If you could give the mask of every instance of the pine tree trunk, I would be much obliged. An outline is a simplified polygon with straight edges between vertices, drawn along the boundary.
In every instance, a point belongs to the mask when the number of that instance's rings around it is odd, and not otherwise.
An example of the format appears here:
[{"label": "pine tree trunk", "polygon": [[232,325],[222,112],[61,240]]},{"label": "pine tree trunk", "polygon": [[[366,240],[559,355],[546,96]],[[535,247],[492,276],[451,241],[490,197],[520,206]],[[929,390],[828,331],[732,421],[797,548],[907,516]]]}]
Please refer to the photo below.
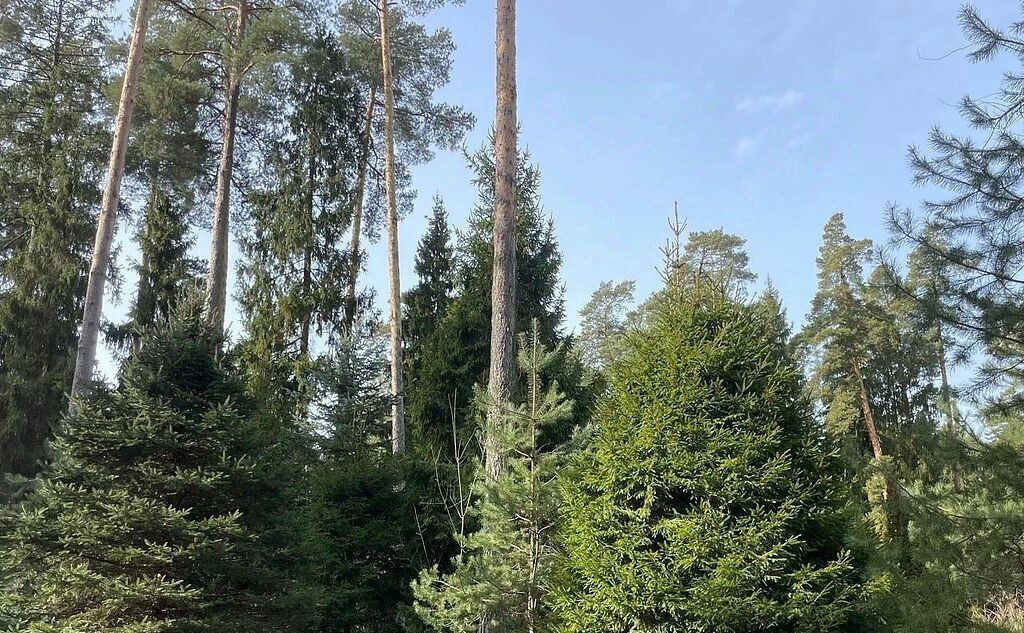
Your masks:
[{"label": "pine tree trunk", "polygon": [[490,481],[496,481],[504,469],[504,458],[500,451],[496,433],[503,420],[503,410],[512,399],[516,376],[515,334],[516,314],[516,204],[517,136],[516,34],[515,0],[498,0],[496,27],[496,98],[495,147],[495,199],[493,235],[492,316],[491,331],[489,390],[492,403],[488,416],[488,429],[485,442],[485,456],[487,476]]},{"label": "pine tree trunk", "polygon": [[[237,65],[237,60],[232,60],[226,70],[225,97],[222,148],[218,169],[216,191],[212,222],[211,249],[206,294],[206,318],[218,334],[223,334],[225,321],[228,271],[230,193],[233,166],[238,100],[241,84],[240,70]],[[244,35],[249,11],[248,0],[238,0],[235,30],[235,40],[236,50]]]},{"label": "pine tree trunk", "polygon": [[858,382],[861,406],[864,417],[870,444],[874,458],[880,460],[884,456],[877,431],[873,409],[870,403],[869,395],[865,381],[862,372],[859,359],[853,359],[852,364],[853,373]]},{"label": "pine tree trunk", "polygon": [[406,434],[404,410],[403,360],[398,231],[395,164],[394,129],[394,101],[389,32],[390,21],[387,0],[379,0],[379,11],[385,114],[385,181],[387,204],[387,241],[390,296],[390,329],[392,408],[392,450],[395,455],[404,454],[406,446]]},{"label": "pine tree trunk", "polygon": [[[873,408],[871,405],[868,390],[862,372],[859,359],[855,358],[852,361],[852,369],[858,383],[861,406],[874,459],[880,468],[885,468],[883,461],[884,455],[877,430]],[[888,501],[894,498],[894,487],[889,473],[886,470],[883,474],[885,481],[884,501]]]},{"label": "pine tree trunk", "polygon": [[84,310],[71,395],[71,405],[73,410],[75,399],[83,395],[91,382],[95,365],[106,278],[115,229],[129,133],[142,65],[145,37],[155,0],[139,0],[127,57],[125,74],[116,119],[107,177],[99,215],[93,254],[88,278]]},{"label": "pine tree trunk", "polygon": [[370,92],[366,112],[364,129],[360,145],[360,160],[355,191],[355,198],[352,216],[351,235],[351,266],[346,293],[346,302],[345,325],[346,332],[351,332],[355,322],[357,309],[356,300],[356,291],[361,262],[360,249],[360,243],[364,193],[369,161],[373,116],[376,104],[377,85],[372,85]]}]

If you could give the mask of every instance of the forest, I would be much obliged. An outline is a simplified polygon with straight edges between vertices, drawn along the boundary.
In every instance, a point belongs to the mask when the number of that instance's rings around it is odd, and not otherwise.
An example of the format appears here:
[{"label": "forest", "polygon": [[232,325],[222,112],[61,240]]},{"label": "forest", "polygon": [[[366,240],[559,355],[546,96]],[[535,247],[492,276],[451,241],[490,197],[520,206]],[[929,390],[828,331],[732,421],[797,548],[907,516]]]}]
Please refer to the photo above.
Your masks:
[{"label": "forest", "polygon": [[[531,123],[520,116],[517,35],[516,0],[496,0],[490,23],[475,26],[493,36],[493,121],[445,99],[458,49],[451,30],[435,21],[446,0],[0,0],[0,630],[12,633],[498,633],[1024,633],[1024,4],[1016,22],[994,21],[969,4],[948,18],[963,34],[944,49],[977,65],[1005,70],[1000,82],[955,104],[965,132],[922,121],[902,175],[924,194],[871,211],[885,219],[886,239],[866,240],[837,212],[821,228],[818,258],[791,274],[817,278],[807,317],[752,268],[746,238],[723,229],[689,231],[684,210],[666,200],[657,287],[651,294],[624,278],[602,282],[576,317],[566,308],[560,216],[542,202],[540,159],[527,149]],[[460,152],[466,168],[445,177],[471,183],[478,195],[465,223],[455,223],[441,195],[426,209],[417,203],[415,175],[440,152]],[[371,255],[386,272],[386,293],[367,280]],[[422,235],[398,234],[412,214],[428,217]],[[490,130],[484,145],[467,144],[471,130]],[[413,270],[402,269],[402,254],[415,252]]]}]

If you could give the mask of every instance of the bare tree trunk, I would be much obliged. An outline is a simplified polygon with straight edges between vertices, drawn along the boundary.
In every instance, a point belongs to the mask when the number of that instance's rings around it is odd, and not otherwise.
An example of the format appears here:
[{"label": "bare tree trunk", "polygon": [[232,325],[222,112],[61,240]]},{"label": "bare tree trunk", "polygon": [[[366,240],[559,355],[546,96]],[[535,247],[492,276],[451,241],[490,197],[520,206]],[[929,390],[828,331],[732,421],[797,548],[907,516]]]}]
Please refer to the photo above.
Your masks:
[{"label": "bare tree trunk", "polygon": [[351,235],[351,268],[348,281],[346,299],[345,327],[347,332],[351,332],[354,325],[357,311],[356,298],[356,291],[361,261],[360,250],[360,243],[364,193],[369,161],[373,116],[376,104],[377,86],[373,85],[370,91],[360,149],[360,160],[355,191],[355,198],[352,216]]},{"label": "bare tree trunk", "polygon": [[395,455],[404,454],[406,447],[406,434],[404,409],[403,356],[397,207],[395,173],[394,125],[394,101],[389,34],[389,13],[387,0],[379,0],[379,11],[385,114],[385,180],[387,204],[387,237],[390,296],[390,328],[392,407],[392,450]]},{"label": "bare tree trunk", "polygon": [[[868,391],[861,368],[859,359],[853,358],[852,363],[853,372],[858,382],[861,406],[874,459],[883,468],[882,460],[884,456],[876,426],[874,412],[871,405]],[[891,478],[888,472],[884,472],[885,484],[884,499],[887,501],[893,498],[894,492]]]},{"label": "bare tree trunk", "polygon": [[71,395],[71,406],[73,411],[75,399],[83,395],[92,379],[95,363],[106,278],[115,229],[129,133],[142,65],[145,36],[155,0],[140,0],[137,9],[127,57],[125,74],[116,119],[107,177],[102,200],[87,286],[84,310]]},{"label": "bare tree trunk", "polygon": [[489,387],[492,404],[488,416],[488,429],[485,442],[485,455],[487,478],[495,482],[504,469],[504,460],[495,435],[503,419],[503,410],[512,398],[516,379],[515,329],[516,319],[516,197],[517,137],[516,33],[515,0],[498,0],[496,27],[496,95],[495,150],[495,200],[493,236],[492,310]]},{"label": "bare tree trunk", "polygon": [[858,359],[853,359],[852,364],[853,372],[858,382],[861,405],[867,429],[869,440],[874,458],[879,460],[884,456],[877,431],[873,410],[870,403],[869,396],[867,388]]},{"label": "bare tree trunk", "polygon": [[[225,321],[228,271],[230,193],[233,164],[238,100],[241,84],[240,72],[236,59],[232,61],[226,70],[225,93],[225,105],[222,148],[218,170],[211,239],[211,252],[206,293],[206,318],[218,334],[223,334]],[[235,41],[236,47],[244,35],[249,11],[248,0],[239,0],[236,11]]]}]

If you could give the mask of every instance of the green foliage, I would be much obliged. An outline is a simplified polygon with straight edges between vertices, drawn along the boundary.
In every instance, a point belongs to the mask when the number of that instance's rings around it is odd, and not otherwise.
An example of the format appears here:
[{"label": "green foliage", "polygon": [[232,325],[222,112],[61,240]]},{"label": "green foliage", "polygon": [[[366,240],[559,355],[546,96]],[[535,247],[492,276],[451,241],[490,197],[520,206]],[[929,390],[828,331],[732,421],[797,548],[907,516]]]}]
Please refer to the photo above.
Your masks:
[{"label": "green foliage", "polygon": [[737,631],[777,632],[857,630],[856,609],[864,591],[856,566],[845,546],[844,501],[834,455],[824,443],[802,396],[800,376],[778,343],[778,310],[736,305],[717,292],[682,293],[670,287],[667,299],[655,308],[649,329],[626,337],[630,351],[612,368],[612,392],[598,409],[595,441],[566,479],[563,543],[565,550],[556,605],[563,631]]},{"label": "green foliage", "polygon": [[386,353],[386,338],[375,333],[376,324],[368,323],[338,341],[335,351],[322,362],[316,373],[318,412],[315,431],[319,441],[319,459],[311,467],[309,502],[303,512],[306,538],[312,558],[313,583],[320,588],[317,631],[347,633],[407,630],[413,620],[410,583],[423,563],[422,545],[413,497],[418,489],[404,482],[405,464],[391,456],[388,435],[390,401],[387,387],[389,364]]},{"label": "green foliage", "polygon": [[[451,33],[446,27],[431,31],[415,19],[420,10],[443,4],[445,0],[409,0],[389,8],[391,22],[389,27],[395,108],[396,175],[400,213],[404,214],[410,210],[416,193],[412,190],[410,167],[430,161],[435,148],[458,150],[466,134],[475,125],[475,117],[463,107],[438,100],[437,91],[449,83],[456,49]],[[374,3],[363,0],[346,0],[338,4],[337,15],[340,30],[339,37],[359,78],[365,101],[375,89],[377,102],[374,108],[371,141],[383,139],[384,117],[380,43],[377,38],[379,19]],[[372,150],[364,207],[363,231],[372,240],[376,240],[385,217],[386,199],[384,188],[384,151]]]},{"label": "green foliage", "polygon": [[242,290],[239,297],[251,343],[272,353],[286,352],[296,357],[309,354],[313,336],[336,337],[345,301],[344,290],[350,263],[349,254],[341,245],[349,224],[352,205],[351,190],[355,167],[354,163],[362,109],[355,80],[346,55],[335,36],[319,28],[309,35],[301,54],[288,65],[284,100],[292,105],[268,153],[266,173],[255,181],[247,200],[250,219],[240,243],[246,258],[240,270]]},{"label": "green foliage", "polygon": [[100,198],[99,183],[109,145],[103,119],[103,52],[108,32],[103,17],[107,2],[11,0],[0,11],[0,262],[0,472],[32,477],[39,470],[45,443],[66,402],[64,392],[71,382],[89,255],[95,231],[94,214]]},{"label": "green foliage", "polygon": [[556,551],[554,537],[560,500],[556,474],[564,459],[566,447],[544,443],[544,429],[572,416],[572,404],[558,390],[557,384],[543,385],[543,371],[558,360],[558,354],[543,348],[536,320],[529,336],[520,335],[518,364],[527,381],[524,401],[502,414],[506,419],[498,439],[499,450],[508,456],[508,470],[499,481],[485,484],[477,482],[482,488],[479,505],[472,508],[480,528],[460,541],[461,551],[450,573],[440,574],[437,567],[423,572],[414,589],[417,599],[417,611],[425,621],[441,631],[472,633],[479,630],[521,632],[550,630],[550,610],[547,601]]},{"label": "green foliage", "polygon": [[580,311],[580,333],[577,341],[584,362],[591,368],[602,369],[609,367],[622,353],[624,335],[628,332],[627,314],[634,301],[635,281],[626,281],[615,284],[609,281],[603,281],[588,302]]},{"label": "green foliage", "polygon": [[411,374],[419,374],[421,366],[432,361],[423,354],[423,347],[436,330],[451,304],[455,280],[454,253],[447,213],[442,199],[436,196],[426,232],[420,241],[416,254],[414,270],[419,281],[415,287],[405,293],[403,300],[405,306],[403,332],[406,343],[405,358]]},{"label": "green foliage", "polygon": [[[205,274],[204,264],[188,255],[195,241],[190,227],[205,202],[204,195],[210,190],[214,148],[205,128],[212,122],[202,106],[213,99],[212,70],[179,51],[187,21],[179,11],[159,3],[148,28],[144,62],[132,120],[131,139],[126,157],[125,188],[127,202],[137,199],[139,204],[136,239],[139,251],[138,284],[126,323],[106,328],[106,340],[122,351],[138,343],[143,331],[158,321],[167,319],[173,306],[181,296],[195,288]],[[108,99],[114,108],[120,95],[121,81],[113,81],[108,88]],[[118,45],[118,55],[127,49],[127,40]]]},{"label": "green foliage", "polygon": [[0,567],[5,589],[0,599],[0,611],[7,616],[12,631],[133,631],[299,631],[309,622],[299,601],[284,600],[293,588],[283,571],[273,535],[259,529],[267,508],[282,503],[255,454],[268,447],[248,433],[250,410],[232,368],[214,358],[215,338],[201,319],[197,301],[191,301],[179,316],[146,337],[123,369],[120,386],[81,401],[54,443],[54,459],[34,494],[19,506],[4,510],[0,518],[3,543]]}]

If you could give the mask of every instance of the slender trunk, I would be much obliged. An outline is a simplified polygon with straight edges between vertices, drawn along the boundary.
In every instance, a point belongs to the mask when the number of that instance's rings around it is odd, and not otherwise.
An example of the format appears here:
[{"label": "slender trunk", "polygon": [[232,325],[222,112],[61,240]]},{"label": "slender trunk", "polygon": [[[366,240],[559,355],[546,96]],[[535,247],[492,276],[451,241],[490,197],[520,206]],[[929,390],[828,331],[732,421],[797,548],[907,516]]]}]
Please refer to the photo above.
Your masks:
[{"label": "slender trunk", "polygon": [[852,359],[852,367],[854,375],[858,382],[861,405],[862,410],[865,420],[869,440],[874,458],[880,460],[884,455],[881,446],[876,427],[873,409],[870,403],[869,395],[865,381],[862,372],[859,359]]},{"label": "slender trunk", "polygon": [[150,274],[150,247],[152,243],[152,224],[158,201],[158,190],[156,168],[153,167],[150,174],[149,193],[141,243],[141,260],[139,270],[139,278],[137,282],[134,327],[135,331],[131,332],[131,350],[136,353],[140,348],[141,344],[140,330],[153,324],[155,320],[157,310],[155,293],[151,283]]},{"label": "slender trunk", "polygon": [[[958,428],[953,400],[949,383],[946,352],[941,319],[936,323],[936,329],[941,386],[941,394],[947,414],[947,432],[953,440],[958,436]],[[954,458],[952,467],[955,492],[961,492],[963,488],[963,479],[959,462]]]},{"label": "slender trunk", "polygon": [[71,406],[73,411],[75,399],[83,395],[92,380],[102,312],[103,298],[112,242],[114,236],[129,133],[142,64],[144,43],[148,24],[155,0],[140,0],[137,9],[127,57],[125,74],[116,119],[107,177],[99,215],[93,254],[88,278],[81,333],[79,341],[72,390]]},{"label": "slender trunk", "polygon": [[[236,60],[232,60],[226,70],[225,95],[222,148],[217,176],[217,182],[212,222],[211,251],[206,292],[206,318],[218,334],[223,334],[225,319],[228,269],[230,192],[233,164],[238,100],[241,84],[240,72]],[[249,11],[248,0],[238,0],[235,33],[236,52],[245,31]]]},{"label": "slender trunk", "polygon": [[947,430],[951,435],[955,435],[957,431],[957,425],[954,405],[952,399],[948,376],[948,372],[946,352],[941,320],[937,324],[936,332],[937,336],[939,362],[941,386],[941,395],[946,409],[947,419]]},{"label": "slender trunk", "polygon": [[[882,461],[884,456],[876,426],[874,412],[870,402],[869,393],[862,372],[859,359],[855,358],[852,361],[852,369],[858,383],[861,406],[874,459],[880,468],[886,468]],[[884,500],[888,501],[894,498],[894,487],[889,473],[883,470],[883,476],[885,480]]]},{"label": "slender trunk", "polygon": [[390,299],[391,384],[392,390],[392,449],[394,454],[404,454],[406,446],[406,434],[404,410],[403,357],[397,208],[395,174],[394,123],[394,101],[389,34],[389,12],[387,0],[379,0],[379,14],[385,113],[385,181],[387,204],[387,238]]},{"label": "slender trunk", "polygon": [[308,356],[310,343],[310,333],[313,310],[311,298],[312,292],[312,258],[316,234],[314,226],[315,220],[315,191],[318,172],[318,164],[316,156],[317,139],[311,134],[309,141],[310,160],[308,172],[308,188],[306,204],[306,215],[307,231],[303,262],[302,285],[301,291],[303,300],[299,355],[304,358]]},{"label": "slender trunk", "polygon": [[517,128],[516,39],[515,0],[498,0],[496,26],[496,95],[495,150],[495,204],[493,222],[492,318],[491,327],[489,390],[492,404],[488,413],[488,430],[485,443],[485,456],[487,476],[490,481],[496,481],[504,469],[504,460],[496,435],[503,418],[503,410],[512,399],[516,376],[516,361],[514,333],[516,321],[516,208]]},{"label": "slender trunk", "polygon": [[360,249],[360,241],[364,194],[369,160],[373,116],[376,104],[377,85],[372,85],[370,91],[360,149],[360,153],[351,228],[351,267],[347,284],[346,299],[345,327],[347,332],[351,332],[355,322],[357,309],[356,300],[356,291],[361,262]]}]

